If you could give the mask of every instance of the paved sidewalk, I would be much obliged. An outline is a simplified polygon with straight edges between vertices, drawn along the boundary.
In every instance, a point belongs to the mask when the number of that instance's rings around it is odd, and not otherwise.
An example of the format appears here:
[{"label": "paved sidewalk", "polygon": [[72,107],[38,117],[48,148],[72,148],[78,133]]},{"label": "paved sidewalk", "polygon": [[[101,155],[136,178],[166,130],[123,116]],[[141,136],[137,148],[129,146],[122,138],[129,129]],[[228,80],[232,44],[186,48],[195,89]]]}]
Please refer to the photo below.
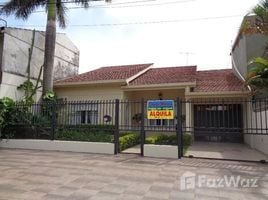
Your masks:
[{"label": "paved sidewalk", "polygon": [[194,142],[189,148],[187,151],[186,156],[187,156],[191,155],[195,157],[214,158],[225,159],[242,160],[257,161],[264,160],[268,161],[268,156],[259,151],[256,150],[249,147],[248,145],[239,143],[227,143],[223,142],[219,143],[215,142]]},{"label": "paved sidewalk", "polygon": [[[185,199],[259,199],[268,199],[268,168],[267,164],[230,162],[209,160],[188,159],[186,158],[179,160],[143,158],[136,155],[127,154],[115,156],[105,155],[75,153],[27,150],[14,150],[0,149],[0,200],[61,200],[65,199],[70,200],[112,200],[116,199],[127,200],[137,200],[142,199],[146,200]],[[218,189],[204,187],[187,190],[180,190],[183,185],[180,179],[185,172],[192,173],[216,180],[215,178],[235,176],[249,180],[258,179],[258,188],[230,188],[226,187]],[[186,181],[188,186],[191,186],[190,179]]]}]

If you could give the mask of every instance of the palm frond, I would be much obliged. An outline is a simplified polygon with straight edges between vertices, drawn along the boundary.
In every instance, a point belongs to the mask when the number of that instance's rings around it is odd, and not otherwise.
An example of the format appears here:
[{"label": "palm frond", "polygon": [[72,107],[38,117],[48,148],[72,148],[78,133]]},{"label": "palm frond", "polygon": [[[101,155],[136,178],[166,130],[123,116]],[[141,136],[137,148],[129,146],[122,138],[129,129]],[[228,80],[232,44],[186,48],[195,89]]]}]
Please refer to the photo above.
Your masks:
[{"label": "palm frond", "polygon": [[261,1],[258,5],[253,8],[253,13],[254,13],[259,17],[261,18],[263,22],[264,22],[268,20],[268,0],[265,0]]},{"label": "palm frond", "polygon": [[[81,5],[85,8],[89,8],[89,4],[90,2],[94,2],[95,1],[95,2],[99,1],[103,1],[103,0],[76,0],[74,1],[76,5],[77,4]],[[106,3],[109,3],[113,0],[104,0]]]},{"label": "palm frond", "polygon": [[249,62],[249,66],[251,66],[251,67],[247,75],[246,82],[249,86],[250,86],[255,90],[257,90],[261,88],[268,88],[268,60],[262,57],[257,57],[259,58],[254,58],[253,60]]},{"label": "palm frond", "polygon": [[42,7],[44,7],[46,5],[47,1],[45,0],[11,0],[3,6],[0,10],[0,14],[2,14],[9,15],[14,13],[17,18],[27,19],[32,12],[37,8],[41,6]]},{"label": "palm frond", "polygon": [[57,10],[57,20],[59,24],[59,25],[61,28],[65,28],[66,26],[66,19],[67,17],[66,12],[68,9],[65,5],[61,0],[57,0],[56,4]]}]

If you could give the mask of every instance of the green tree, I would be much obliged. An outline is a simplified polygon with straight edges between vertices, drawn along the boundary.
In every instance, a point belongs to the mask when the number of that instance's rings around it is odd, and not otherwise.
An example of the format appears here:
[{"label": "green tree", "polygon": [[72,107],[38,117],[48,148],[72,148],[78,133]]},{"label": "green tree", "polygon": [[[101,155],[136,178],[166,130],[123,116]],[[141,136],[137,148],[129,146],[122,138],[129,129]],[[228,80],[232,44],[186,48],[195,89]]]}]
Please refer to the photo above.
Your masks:
[{"label": "green tree", "polygon": [[249,64],[250,68],[251,67],[248,73],[246,81],[247,85],[249,85],[253,91],[254,92],[260,92],[266,89],[268,89],[268,60],[262,57],[260,57],[253,59]]},{"label": "green tree", "polygon": [[262,33],[268,34],[268,0],[261,0],[259,4],[256,5],[253,9],[253,13],[257,15],[256,25],[257,25],[258,30]]},{"label": "green tree", "polygon": [[44,7],[47,12],[47,21],[45,39],[44,66],[43,79],[43,95],[48,92],[53,90],[53,71],[55,50],[56,34],[56,21],[58,21],[60,27],[65,29],[66,25],[66,12],[68,9],[65,2],[72,2],[79,5],[83,6],[85,8],[89,7],[90,2],[99,1],[111,2],[111,0],[52,0],[11,0],[5,4],[0,10],[0,14],[4,14],[8,16],[8,15],[15,14],[16,17],[25,20],[27,20],[30,15],[39,7]]}]

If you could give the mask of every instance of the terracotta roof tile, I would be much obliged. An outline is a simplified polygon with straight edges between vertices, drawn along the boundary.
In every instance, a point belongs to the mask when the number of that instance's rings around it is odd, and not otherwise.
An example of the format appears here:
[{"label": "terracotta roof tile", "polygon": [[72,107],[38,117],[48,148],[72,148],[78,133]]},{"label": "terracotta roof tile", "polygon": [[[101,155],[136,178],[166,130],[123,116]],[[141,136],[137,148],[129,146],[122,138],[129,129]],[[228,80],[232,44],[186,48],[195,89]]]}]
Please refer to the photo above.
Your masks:
[{"label": "terracotta roof tile", "polygon": [[242,81],[236,77],[232,70],[233,69],[221,69],[223,70],[218,70],[198,71],[197,74],[197,85],[195,89],[193,90],[196,92],[215,92],[236,91],[241,91],[246,90],[243,81]]},{"label": "terracotta roof tile", "polygon": [[130,85],[144,85],[157,84],[174,83],[191,82],[195,82],[196,78],[196,66],[189,66],[185,67],[172,67],[158,68],[154,68],[150,69],[140,76],[135,79],[128,84]]},{"label": "terracotta roof tile", "polygon": [[152,65],[153,64],[138,64],[134,65],[125,65],[117,66],[103,67],[95,70],[80,74],[75,76],[60,80],[55,82],[56,85],[59,84],[65,83],[82,82],[98,81],[107,80],[121,80],[126,79],[136,74]]}]

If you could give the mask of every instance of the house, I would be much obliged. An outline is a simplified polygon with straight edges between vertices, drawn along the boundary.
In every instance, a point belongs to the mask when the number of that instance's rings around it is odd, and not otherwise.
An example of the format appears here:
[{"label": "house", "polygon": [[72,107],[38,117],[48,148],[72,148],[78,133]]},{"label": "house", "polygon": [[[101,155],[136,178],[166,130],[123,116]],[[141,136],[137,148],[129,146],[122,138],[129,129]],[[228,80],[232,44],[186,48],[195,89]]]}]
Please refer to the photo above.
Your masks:
[{"label": "house", "polygon": [[[54,86],[55,91],[58,97],[68,101],[87,100],[111,100],[115,99],[126,100],[132,102],[137,102],[142,99],[149,100],[176,100],[179,98],[184,101],[182,108],[182,112],[185,117],[184,126],[187,132],[193,132],[194,126],[205,126],[214,127],[219,125],[220,118],[209,124],[205,117],[199,117],[209,112],[214,114],[209,116],[212,120],[217,116],[222,116],[224,112],[229,112],[227,109],[240,113],[239,117],[242,117],[242,108],[241,103],[235,100],[248,98],[249,92],[243,82],[235,76],[232,69],[213,70],[205,71],[197,71],[197,66],[170,67],[154,68],[152,63],[147,64],[142,64],[104,67],[65,79],[55,81]],[[101,120],[103,114],[102,109],[98,109],[98,105],[96,104],[87,109],[80,110],[76,114],[76,123],[96,123]],[[122,124],[134,123],[131,119],[140,112],[140,105],[132,106],[123,103],[121,109],[122,113],[127,113],[120,120]],[[150,120],[146,119],[146,124],[152,126],[175,126],[175,119],[156,120]],[[228,126],[242,126],[242,123],[234,125],[232,122],[239,118],[233,115],[228,118]],[[235,103],[229,103],[231,107],[223,106],[222,99],[226,99],[234,101]],[[112,111],[104,113],[113,116]],[[221,101],[216,101],[221,98]],[[87,121],[85,115],[89,120]]]},{"label": "house", "polygon": [[[0,98],[7,96],[19,101],[24,93],[20,91],[16,88],[27,79],[27,68],[29,53],[29,49],[31,46],[33,35],[33,30],[16,28],[2,27],[0,34]],[[54,78],[55,80],[71,76],[78,74],[79,62],[79,50],[65,34],[61,33],[57,33],[54,66]],[[35,36],[33,52],[32,56],[30,73],[31,81],[36,82],[41,67],[44,61],[44,55],[45,33],[42,31],[36,31]],[[38,100],[42,92],[39,89],[36,100]]]}]

